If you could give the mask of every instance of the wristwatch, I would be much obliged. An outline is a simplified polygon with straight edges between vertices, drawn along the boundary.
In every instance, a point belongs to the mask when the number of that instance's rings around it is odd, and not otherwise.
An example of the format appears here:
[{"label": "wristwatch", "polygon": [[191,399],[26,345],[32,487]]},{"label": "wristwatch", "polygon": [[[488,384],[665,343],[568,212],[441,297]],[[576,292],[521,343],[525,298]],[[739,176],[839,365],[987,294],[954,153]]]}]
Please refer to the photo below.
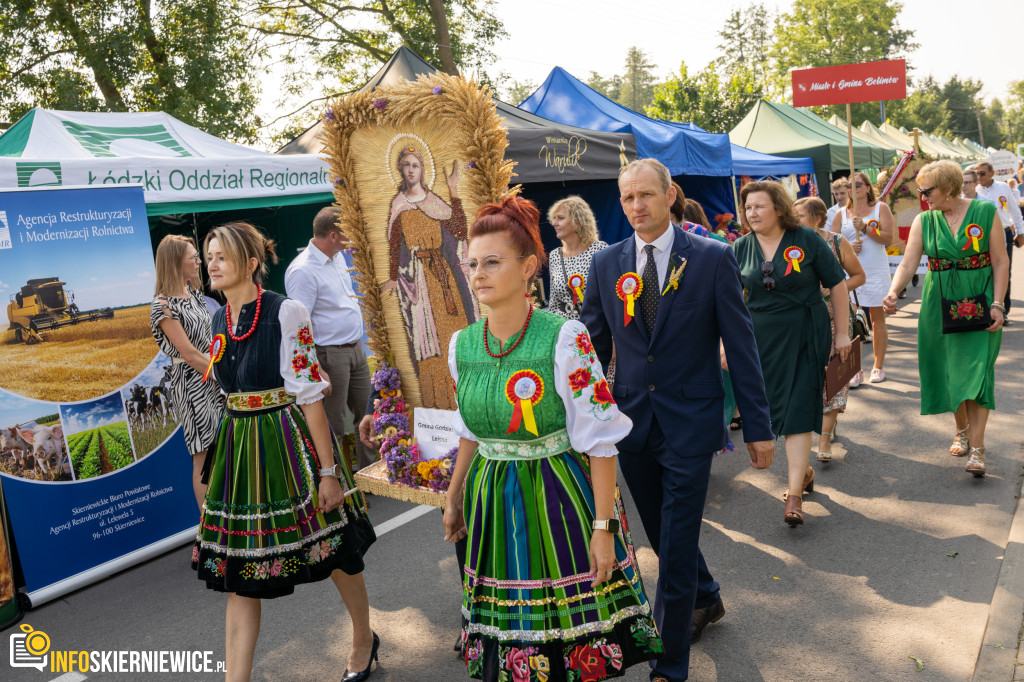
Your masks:
[{"label": "wristwatch", "polygon": [[616,535],[620,529],[620,524],[619,520],[615,518],[604,520],[595,520],[593,523],[593,530],[603,530]]},{"label": "wristwatch", "polygon": [[319,469],[319,473],[320,477],[331,476],[337,478],[340,476],[340,465],[336,463],[332,466],[327,468],[323,468]]}]

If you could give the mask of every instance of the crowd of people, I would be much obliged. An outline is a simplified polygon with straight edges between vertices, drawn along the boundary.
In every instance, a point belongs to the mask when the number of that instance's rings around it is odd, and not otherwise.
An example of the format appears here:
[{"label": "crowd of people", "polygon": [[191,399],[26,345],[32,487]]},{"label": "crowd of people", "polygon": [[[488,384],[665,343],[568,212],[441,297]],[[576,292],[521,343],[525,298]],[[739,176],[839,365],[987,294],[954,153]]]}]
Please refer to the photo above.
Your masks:
[{"label": "crowd of people", "polygon": [[[621,168],[620,203],[634,234],[613,245],[601,241],[592,210],[576,195],[555,202],[546,216],[562,246],[545,253],[537,206],[519,196],[481,207],[470,226],[464,272],[487,317],[452,334],[447,357],[457,402],[453,423],[460,440],[443,516],[444,539],[455,543],[463,580],[462,633],[456,645],[472,678],[487,680],[598,680],[619,676],[630,666],[648,662],[654,681],[687,680],[691,645],[726,612],[720,588],[698,543],[713,457],[730,445],[728,426],[740,427],[753,468],[767,469],[783,436],[787,476],[782,522],[803,525],[802,498],[814,488],[816,462],[830,462],[838,415],[847,408],[848,388],[826,389],[826,366],[848,359],[855,305],[869,311],[873,361],[867,383],[885,382],[886,324],[923,256],[928,256],[917,336],[923,414],[954,414],[955,435],[949,454],[967,457],[966,472],[985,474],[985,426],[994,402],[994,367],[1009,306],[1009,265],[1013,248],[1024,246],[1019,200],[985,162],[965,172],[954,162],[930,163],[916,177],[929,209],[913,221],[901,266],[891,277],[885,251],[896,231],[894,216],[864,172],[833,184],[833,208],[813,196],[795,202],[779,182],[746,183],[739,196],[745,234],[729,245],[658,161],[643,158]],[[210,590],[229,593],[225,620],[227,680],[249,680],[260,626],[261,600],[286,596],[299,584],[332,579],[352,620],[353,637],[343,682],[370,678],[381,642],[371,628],[363,556],[376,537],[339,441],[347,411],[359,426],[361,467],[374,460],[373,396],[361,346],[362,326],[341,252],[346,246],[335,207],[315,217],[312,240],[286,270],[286,297],[261,287],[269,263],[276,263],[275,243],[250,223],[228,222],[207,234],[201,255],[189,239],[170,235],[159,245],[151,330],[172,361],[172,387],[193,461],[195,493],[202,515],[191,564]],[[616,479],[620,469],[659,564],[654,599],[645,592]],[[226,302],[211,316],[204,303],[200,264],[204,258],[211,286]],[[546,309],[532,301],[545,265],[551,286]],[[532,403],[531,429],[517,427],[515,400]]]}]

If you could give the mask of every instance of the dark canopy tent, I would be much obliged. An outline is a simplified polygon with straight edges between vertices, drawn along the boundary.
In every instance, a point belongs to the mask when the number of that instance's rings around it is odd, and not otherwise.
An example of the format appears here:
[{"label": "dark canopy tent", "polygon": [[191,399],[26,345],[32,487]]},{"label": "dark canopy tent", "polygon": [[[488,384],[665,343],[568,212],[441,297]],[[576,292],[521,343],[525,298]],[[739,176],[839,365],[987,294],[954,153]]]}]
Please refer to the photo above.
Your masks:
[{"label": "dark canopy tent", "polygon": [[[735,144],[764,153],[789,157],[810,157],[813,161],[819,189],[823,196],[827,196],[831,171],[849,171],[849,157],[846,135],[811,112],[784,104],[769,102],[763,99],[758,101],[748,114],[729,134],[731,141]],[[891,163],[898,151],[856,141],[853,143],[854,163],[857,168],[880,168]]]},{"label": "dark canopy tent", "polygon": [[723,134],[709,133],[695,126],[651,119],[606,98],[559,67],[555,67],[541,86],[521,104],[519,108],[568,124],[612,132],[632,133],[636,139],[637,155],[642,158],[655,158],[665,164],[686,195],[700,202],[708,215],[735,211],[731,182],[733,163],[728,137]]}]

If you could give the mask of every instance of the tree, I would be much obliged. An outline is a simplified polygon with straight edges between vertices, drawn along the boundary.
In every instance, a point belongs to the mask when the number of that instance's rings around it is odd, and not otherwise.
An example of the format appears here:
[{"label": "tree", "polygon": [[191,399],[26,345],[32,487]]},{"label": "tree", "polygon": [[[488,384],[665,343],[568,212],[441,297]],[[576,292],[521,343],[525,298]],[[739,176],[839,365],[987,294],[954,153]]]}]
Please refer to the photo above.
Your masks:
[{"label": "tree", "polygon": [[538,86],[535,82],[529,79],[521,81],[515,79],[511,79],[506,82],[504,89],[503,101],[518,106],[536,90]]},{"label": "tree", "polygon": [[212,134],[245,141],[252,140],[260,122],[253,115],[259,91],[254,59],[258,60],[262,51],[243,28],[238,0],[163,0],[154,11],[151,0],[13,0],[0,18],[0,78],[5,86],[0,91],[0,118],[12,122],[35,106],[88,111],[164,111]]},{"label": "tree", "polygon": [[1015,144],[1024,143],[1024,80],[1018,80],[1010,83],[1005,108],[1005,126],[1007,147],[1016,152]]},{"label": "tree", "polygon": [[[788,80],[788,73],[793,69],[829,66],[901,58],[919,46],[912,42],[914,31],[900,29],[897,20],[903,4],[895,0],[796,0],[790,13],[781,15],[774,32],[775,41],[769,54],[778,75]],[[854,106],[855,120],[872,117],[877,109],[877,104],[863,103]],[[835,113],[845,118],[845,105],[824,108],[823,113],[827,117]]]},{"label": "tree", "polygon": [[762,3],[749,5],[744,11],[736,9],[730,14],[718,35],[721,40],[717,47],[721,54],[714,62],[730,76],[739,71],[752,73],[760,79],[761,83],[766,85],[775,78],[770,65],[769,55],[773,44],[773,24],[777,22]]},{"label": "tree", "polygon": [[590,87],[599,93],[614,101],[618,101],[622,88],[622,78],[616,74],[609,78],[605,78],[596,72],[591,71],[586,83]]},{"label": "tree", "polygon": [[642,111],[653,99],[654,95],[655,77],[652,70],[657,66],[649,61],[646,53],[638,47],[632,46],[627,53],[619,96],[617,100],[620,104],[638,112]]},{"label": "tree", "polygon": [[737,124],[763,94],[761,86],[755,76],[749,71],[738,69],[730,76],[723,78],[713,63],[691,78],[684,61],[680,67],[678,75],[674,75],[656,87],[653,101],[646,109],[647,115],[658,119],[691,122],[711,132],[727,132]]}]

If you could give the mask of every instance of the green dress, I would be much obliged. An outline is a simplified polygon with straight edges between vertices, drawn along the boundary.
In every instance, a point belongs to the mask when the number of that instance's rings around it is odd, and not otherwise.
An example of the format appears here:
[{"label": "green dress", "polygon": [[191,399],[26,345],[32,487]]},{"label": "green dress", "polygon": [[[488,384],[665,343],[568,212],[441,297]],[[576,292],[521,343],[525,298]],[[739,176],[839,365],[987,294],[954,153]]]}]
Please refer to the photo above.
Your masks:
[{"label": "green dress", "polygon": [[[483,322],[477,322],[452,337],[448,362],[456,385],[458,408],[455,432],[480,444],[467,473],[464,511],[468,531],[463,600],[463,654],[470,677],[493,682],[581,682],[622,676],[629,666],[656,658],[663,650],[643,588],[620,499],[615,508],[623,528],[614,538],[616,562],[610,579],[592,588],[588,553],[595,511],[589,458],[615,454],[614,444],[629,432],[632,424],[615,406],[585,326],[543,311],[535,311],[521,342],[506,357],[494,358],[485,351]],[[538,401],[531,405],[532,420],[522,411],[522,395],[537,396],[536,387],[541,387]],[[494,335],[487,336],[491,354],[503,351]],[[506,350],[518,341],[519,333],[506,341]]]},{"label": "green dress", "polygon": [[[994,367],[1000,348],[1002,331],[992,332],[982,331],[942,334],[941,298],[956,300],[984,293],[989,304],[993,299],[993,273],[989,255],[990,233],[995,214],[994,203],[972,200],[957,235],[953,235],[941,211],[928,211],[921,214],[922,236],[924,251],[929,257],[929,271],[925,277],[918,326],[918,353],[921,393],[921,415],[954,412],[964,400],[976,400],[983,408],[994,409]],[[974,251],[973,242],[965,233],[971,225],[980,226],[983,234],[978,241],[978,251]],[[1003,235],[1000,231],[995,242],[996,248],[1003,248]]]},{"label": "green dress", "polygon": [[[820,289],[833,287],[846,278],[842,268],[824,240],[809,228],[799,227],[794,231],[785,231],[772,261],[775,287],[771,292],[764,288],[762,269],[765,258],[754,233],[749,233],[736,240],[734,247],[744,289],[744,296],[751,316],[769,403],[773,431],[775,436],[820,431],[822,420],[822,396],[824,389],[824,372],[829,359],[831,344],[830,317]],[[800,255],[789,261],[787,254],[799,249]]]}]

